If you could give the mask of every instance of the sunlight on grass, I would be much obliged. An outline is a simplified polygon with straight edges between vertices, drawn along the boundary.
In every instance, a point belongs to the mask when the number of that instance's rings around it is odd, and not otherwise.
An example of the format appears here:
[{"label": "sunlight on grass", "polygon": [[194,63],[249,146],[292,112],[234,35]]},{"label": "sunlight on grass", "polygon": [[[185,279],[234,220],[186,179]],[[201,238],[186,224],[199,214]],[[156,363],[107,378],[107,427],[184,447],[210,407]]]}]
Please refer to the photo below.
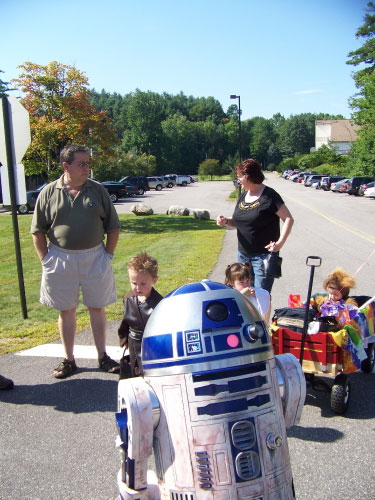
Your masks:
[{"label": "sunlight on grass", "polygon": [[[121,232],[113,267],[116,279],[118,298],[117,302],[106,309],[108,320],[120,319],[123,313],[122,296],[130,289],[127,274],[127,263],[131,257],[142,251],[146,251],[157,259],[159,264],[159,278],[157,289],[163,295],[183,284],[201,280],[208,276],[216,262],[222,246],[222,241],[225,231],[218,227],[214,221],[202,221],[189,217],[169,217],[165,215],[158,215],[146,217],[138,217],[126,214],[120,214]],[[19,291],[12,223],[10,215],[2,215],[0,219],[0,228],[2,236],[2,244],[0,250],[0,354],[27,348],[58,339],[57,322],[58,312],[39,303],[39,293],[41,270],[40,263],[34,249],[29,231],[31,220],[31,215],[18,217],[23,270],[28,314],[28,319],[23,320]],[[90,327],[86,308],[80,305],[77,311],[77,326],[79,331]]]}]

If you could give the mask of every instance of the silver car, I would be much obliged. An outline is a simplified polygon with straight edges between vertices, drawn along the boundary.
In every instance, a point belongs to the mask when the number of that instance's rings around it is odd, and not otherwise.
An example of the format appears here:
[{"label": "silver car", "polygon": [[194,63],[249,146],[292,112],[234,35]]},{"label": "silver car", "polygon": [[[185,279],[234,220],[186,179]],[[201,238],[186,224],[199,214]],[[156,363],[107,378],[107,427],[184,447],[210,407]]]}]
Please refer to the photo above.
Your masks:
[{"label": "silver car", "polygon": [[158,191],[162,190],[167,184],[165,180],[159,177],[147,177],[150,189],[154,189]]}]

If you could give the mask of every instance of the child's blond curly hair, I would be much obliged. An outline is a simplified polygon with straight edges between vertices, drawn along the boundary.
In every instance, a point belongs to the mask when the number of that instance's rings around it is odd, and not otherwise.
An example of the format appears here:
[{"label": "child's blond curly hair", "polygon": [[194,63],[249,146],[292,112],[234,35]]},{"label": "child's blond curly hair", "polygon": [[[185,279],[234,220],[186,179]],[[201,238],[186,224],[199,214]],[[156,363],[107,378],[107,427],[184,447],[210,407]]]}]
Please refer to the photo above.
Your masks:
[{"label": "child's blond curly hair", "polygon": [[350,289],[355,287],[356,285],[355,279],[341,268],[336,268],[327,276],[323,284],[325,291],[330,286],[334,286],[340,291],[343,298],[347,297],[350,291]]},{"label": "child's blond curly hair", "polygon": [[133,257],[128,263],[128,269],[137,272],[147,272],[153,278],[158,278],[158,262],[154,257],[150,256],[145,252],[141,252],[141,253]]}]

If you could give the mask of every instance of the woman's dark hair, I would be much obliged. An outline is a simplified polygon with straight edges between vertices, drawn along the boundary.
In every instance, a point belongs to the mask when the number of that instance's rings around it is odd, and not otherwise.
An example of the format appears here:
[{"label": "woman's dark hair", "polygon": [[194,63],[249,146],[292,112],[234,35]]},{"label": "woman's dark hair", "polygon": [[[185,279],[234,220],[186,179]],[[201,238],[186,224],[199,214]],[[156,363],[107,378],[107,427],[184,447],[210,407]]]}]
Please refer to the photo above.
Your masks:
[{"label": "woman's dark hair", "polygon": [[245,263],[240,263],[238,262],[227,266],[225,272],[225,284],[231,287],[235,280],[244,280],[249,279],[251,282],[251,266],[250,262],[246,261]]},{"label": "woman's dark hair", "polygon": [[264,181],[265,177],[262,171],[261,165],[257,160],[253,159],[246,159],[236,166],[235,171],[238,177],[245,175],[249,181],[255,184],[260,184]]}]

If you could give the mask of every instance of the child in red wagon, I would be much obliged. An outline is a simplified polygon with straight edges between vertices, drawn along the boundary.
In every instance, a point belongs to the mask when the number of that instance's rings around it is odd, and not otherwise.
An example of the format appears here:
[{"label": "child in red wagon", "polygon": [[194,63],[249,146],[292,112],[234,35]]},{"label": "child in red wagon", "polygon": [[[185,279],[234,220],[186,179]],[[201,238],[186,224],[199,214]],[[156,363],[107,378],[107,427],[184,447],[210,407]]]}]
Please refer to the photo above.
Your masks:
[{"label": "child in red wagon", "polygon": [[335,317],[339,325],[341,327],[357,314],[358,309],[358,305],[354,299],[348,297],[351,288],[355,287],[356,283],[353,277],[341,268],[336,268],[327,276],[323,284],[324,289],[328,292],[328,296],[316,295],[311,301],[311,306],[320,312],[321,317]]}]

